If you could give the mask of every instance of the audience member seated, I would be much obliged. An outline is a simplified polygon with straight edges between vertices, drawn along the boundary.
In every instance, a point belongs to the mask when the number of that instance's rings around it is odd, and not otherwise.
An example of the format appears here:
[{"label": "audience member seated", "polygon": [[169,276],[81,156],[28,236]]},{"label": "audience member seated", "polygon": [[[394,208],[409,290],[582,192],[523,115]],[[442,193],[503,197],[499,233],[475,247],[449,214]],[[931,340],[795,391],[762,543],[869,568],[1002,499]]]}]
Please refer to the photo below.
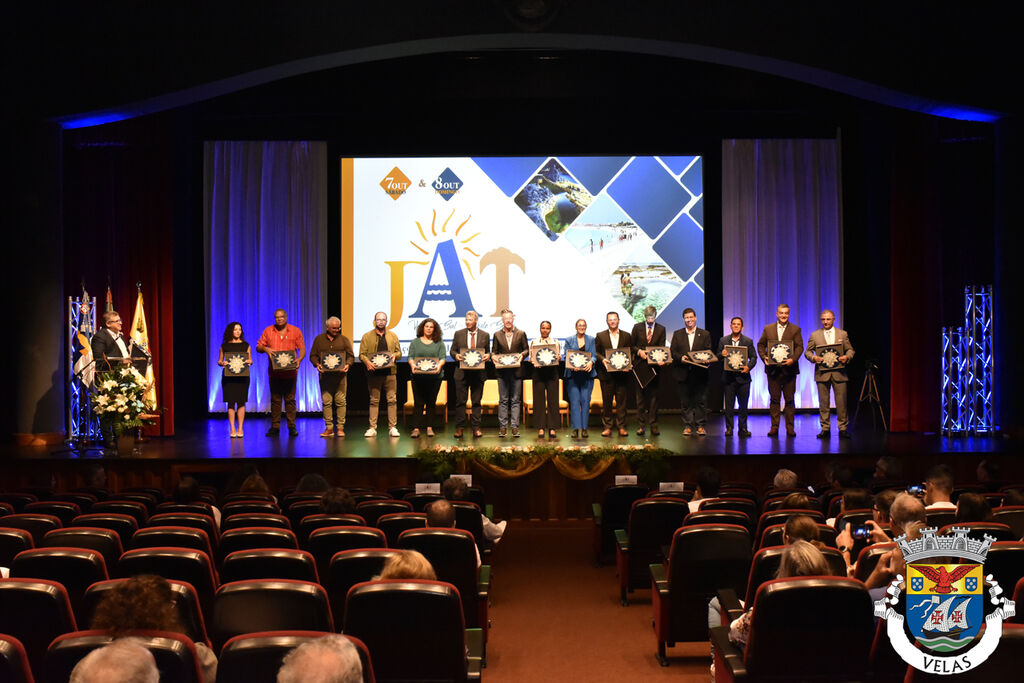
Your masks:
[{"label": "audience member seated", "polygon": [[690,512],[695,512],[699,510],[701,502],[707,500],[714,499],[718,497],[721,480],[719,472],[716,469],[706,466],[699,468],[696,477],[697,487],[693,498],[689,502],[689,508]]},{"label": "audience member seated", "polygon": [[[894,538],[905,534],[910,540],[920,537],[920,530],[926,526],[926,513],[924,504],[920,498],[907,493],[899,493],[894,501],[890,510],[890,525]],[[897,547],[879,557],[877,565],[865,582],[868,589],[878,589],[872,592],[873,599],[878,599],[884,592],[886,586],[895,578],[896,574],[905,574],[905,563],[900,549]],[[848,553],[853,543],[848,529],[844,529],[837,537],[837,544],[849,566],[853,563]],[[874,540],[874,530],[871,538]]]},{"label": "audience member seated", "polygon": [[300,478],[295,489],[294,493],[308,493],[321,494],[326,492],[331,488],[329,483],[322,475],[314,473],[308,473]]},{"label": "audience member seated", "polygon": [[[459,478],[449,478],[443,483],[442,492],[446,499],[451,500],[466,500],[467,496],[468,486],[464,480]],[[482,523],[485,539],[491,543],[498,543],[501,539],[508,522],[503,520],[495,524],[481,512]]]},{"label": "audience member seated", "polygon": [[782,501],[778,508],[779,510],[802,509],[813,510],[817,507],[806,494],[795,492],[787,495]]},{"label": "audience member seated", "polygon": [[[182,477],[172,493],[173,500],[177,503],[203,503],[201,488],[197,480],[191,476]],[[222,515],[220,510],[216,506],[210,505],[215,523],[219,529]]]},{"label": "audience member seated", "polygon": [[798,487],[798,476],[794,471],[787,469],[779,469],[773,479],[773,488],[779,490],[794,489]]},{"label": "audience member seated", "polygon": [[437,578],[433,568],[429,561],[419,552],[414,550],[401,550],[398,554],[390,556],[386,560],[378,579],[436,580]]},{"label": "audience member seated", "polygon": [[84,657],[73,669],[69,683],[159,683],[160,675],[153,654],[137,639],[125,638],[116,640],[101,648],[94,650]]},{"label": "audience member seated", "polygon": [[[456,514],[454,509],[447,499],[439,499],[426,506],[427,523],[427,527],[442,528],[455,528]],[[482,565],[478,546],[474,543],[474,547],[476,554],[476,563],[478,568]]]},{"label": "audience member seated", "polygon": [[998,461],[989,458],[981,460],[976,469],[976,474],[977,482],[984,487],[985,492],[996,492],[1003,484],[1001,467]]},{"label": "audience member seated", "polygon": [[989,522],[993,521],[993,517],[991,507],[987,499],[982,494],[966,492],[961,494],[958,499],[956,506],[956,515],[955,520],[957,523],[968,522]]},{"label": "audience member seated", "polygon": [[258,468],[253,463],[248,463],[243,465],[233,472],[223,492],[226,495],[240,492],[240,488],[242,484],[247,478],[253,474],[258,474]]},{"label": "audience member seated", "polygon": [[[168,581],[160,576],[148,575],[139,575],[121,583],[107,592],[97,605],[90,628],[111,631],[115,638],[133,630],[158,630],[185,633],[184,627],[179,623],[174,602],[174,594]],[[213,683],[216,679],[217,659],[214,653],[204,642],[195,643],[197,655],[205,683]]]},{"label": "audience member seated", "polygon": [[[857,488],[846,488],[843,492],[840,507],[839,514],[853,510],[862,510],[871,508],[871,495],[865,489]],[[826,520],[826,524],[834,527],[836,518],[833,517]]]},{"label": "audience member seated", "polygon": [[897,482],[901,481],[903,476],[902,467],[902,462],[894,456],[888,455],[880,457],[876,463],[873,478],[874,483],[883,484],[889,482]]},{"label": "audience member seated", "polygon": [[316,640],[307,642],[295,648],[285,656],[277,676],[277,683],[361,683],[363,678],[361,662],[356,648],[344,635],[330,634]]},{"label": "audience member seated", "polygon": [[276,497],[272,496],[270,489],[263,477],[258,473],[254,473],[247,477],[243,482],[239,490],[240,493],[255,493],[267,495],[271,495],[276,503]]},{"label": "audience member seated", "polygon": [[336,487],[332,487],[325,492],[320,502],[320,509],[322,513],[334,515],[339,514],[355,514],[356,508],[356,504],[354,499],[350,492],[346,489]]},{"label": "audience member seated", "polygon": [[956,505],[952,503],[951,498],[954,486],[954,480],[952,470],[948,465],[940,464],[930,468],[925,478],[924,502],[927,510],[948,509],[955,509]]},{"label": "audience member seated", "polygon": [[[786,546],[776,578],[785,578],[799,576],[828,576],[831,572],[827,561],[819,548],[804,540],[797,540]],[[729,638],[733,643],[745,647],[749,634],[753,611],[752,606],[730,624]]]},{"label": "audience member seated", "polygon": [[873,516],[875,524],[879,526],[890,524],[890,510],[894,500],[900,491],[893,489],[887,489],[878,493],[874,496],[873,511]]}]

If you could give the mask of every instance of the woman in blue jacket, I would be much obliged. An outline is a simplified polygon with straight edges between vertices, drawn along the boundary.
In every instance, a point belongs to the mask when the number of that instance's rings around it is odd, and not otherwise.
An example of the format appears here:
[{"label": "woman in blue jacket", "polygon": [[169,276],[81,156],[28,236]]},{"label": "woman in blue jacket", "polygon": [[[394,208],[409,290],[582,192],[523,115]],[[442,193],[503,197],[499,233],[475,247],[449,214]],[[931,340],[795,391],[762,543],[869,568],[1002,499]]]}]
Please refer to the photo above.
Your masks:
[{"label": "woman in blue jacket", "polygon": [[[589,410],[594,379],[596,372],[594,365],[596,354],[595,338],[585,334],[588,325],[583,318],[576,321],[576,335],[570,337],[565,340],[566,365],[565,374],[569,407],[570,425],[573,430],[572,437],[579,438],[582,430],[582,438],[588,438],[588,430]],[[585,351],[591,354],[589,361],[577,369],[573,368],[568,361],[569,352],[575,350]]]}]

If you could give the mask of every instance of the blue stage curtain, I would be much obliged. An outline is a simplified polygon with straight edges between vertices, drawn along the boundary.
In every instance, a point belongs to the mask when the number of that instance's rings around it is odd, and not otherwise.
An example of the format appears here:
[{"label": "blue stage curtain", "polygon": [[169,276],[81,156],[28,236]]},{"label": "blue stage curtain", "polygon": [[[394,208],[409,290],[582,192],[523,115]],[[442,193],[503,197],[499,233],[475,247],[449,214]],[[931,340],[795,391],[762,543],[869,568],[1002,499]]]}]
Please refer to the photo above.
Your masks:
[{"label": "blue stage curtain", "polygon": [[[224,329],[230,320],[240,322],[253,354],[248,409],[269,411],[268,357],[256,352],[256,343],[265,327],[272,324],[275,308],[287,310],[290,323],[302,329],[308,349],[326,317],[322,293],[326,282],[326,142],[291,141],[254,142],[214,141],[204,144],[204,214],[207,311],[205,340],[208,350],[208,410],[224,411],[221,393],[221,368],[216,363]],[[320,399],[316,370],[304,359],[299,371],[296,398],[298,411],[320,411]]]},{"label": "blue stage curtain", "polygon": [[[738,315],[745,320],[745,332],[756,344],[766,324],[774,323],[776,305],[786,302],[791,308],[791,321],[801,327],[805,344],[811,332],[819,327],[819,314],[824,307],[836,311],[836,326],[844,329],[842,313],[843,263],[839,153],[837,141],[829,139],[801,139],[793,140],[723,140],[722,153],[723,330],[728,331],[731,318]],[[801,372],[797,381],[795,403],[798,408],[818,407],[812,364],[801,358]],[[752,372],[751,408],[768,408],[769,397],[763,361]],[[851,340],[856,349],[858,330],[850,330]]]}]

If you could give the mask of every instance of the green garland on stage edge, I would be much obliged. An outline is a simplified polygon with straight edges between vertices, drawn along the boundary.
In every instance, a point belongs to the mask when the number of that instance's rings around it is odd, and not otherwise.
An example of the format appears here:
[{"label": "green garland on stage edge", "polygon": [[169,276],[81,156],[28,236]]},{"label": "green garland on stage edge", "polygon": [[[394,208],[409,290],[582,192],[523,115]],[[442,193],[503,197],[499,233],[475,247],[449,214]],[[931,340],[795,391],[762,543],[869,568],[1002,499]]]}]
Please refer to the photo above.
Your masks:
[{"label": "green garland on stage edge", "polygon": [[423,467],[432,471],[439,480],[444,480],[455,471],[459,462],[477,460],[504,469],[515,469],[523,458],[540,456],[546,458],[558,457],[577,461],[587,469],[591,469],[602,461],[621,458],[626,460],[642,482],[653,485],[665,478],[670,470],[668,458],[673,455],[673,451],[648,444],[643,446],[635,445],[569,447],[545,445],[508,446],[495,448],[480,448],[469,446],[445,446],[439,445],[413,453]]}]

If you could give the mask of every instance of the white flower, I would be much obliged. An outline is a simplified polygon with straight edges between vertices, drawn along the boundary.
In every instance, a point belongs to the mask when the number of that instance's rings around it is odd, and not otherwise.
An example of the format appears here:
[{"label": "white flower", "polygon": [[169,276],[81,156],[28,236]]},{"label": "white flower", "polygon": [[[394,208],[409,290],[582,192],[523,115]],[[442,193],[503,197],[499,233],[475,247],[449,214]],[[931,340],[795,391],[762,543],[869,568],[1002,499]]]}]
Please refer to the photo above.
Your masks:
[{"label": "white flower", "polygon": [[109,402],[109,398],[105,395],[100,394],[96,396],[95,401],[98,406],[104,406]]},{"label": "white flower", "polygon": [[102,390],[113,390],[117,388],[117,382],[114,380],[105,380],[101,385]]}]

